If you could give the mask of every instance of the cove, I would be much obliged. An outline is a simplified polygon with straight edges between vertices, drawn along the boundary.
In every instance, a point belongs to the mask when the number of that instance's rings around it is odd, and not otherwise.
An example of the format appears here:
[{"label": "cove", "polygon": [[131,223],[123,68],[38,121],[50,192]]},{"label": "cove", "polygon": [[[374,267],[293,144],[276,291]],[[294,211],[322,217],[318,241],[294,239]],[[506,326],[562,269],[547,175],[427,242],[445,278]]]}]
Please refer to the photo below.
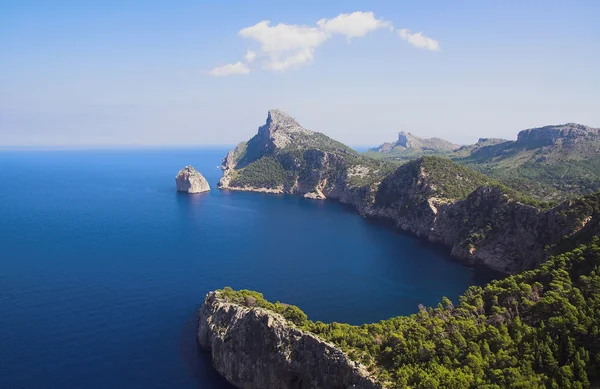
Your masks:
[{"label": "cove", "polygon": [[[436,305],[443,295],[455,300],[469,285],[485,283],[490,277],[468,268],[449,257],[446,251],[361,217],[351,209],[332,201],[311,201],[299,197],[216,190],[216,184],[222,173],[217,167],[229,148],[215,149],[109,150],[67,151],[0,151],[0,313],[0,387],[46,387],[83,388],[130,387],[229,388],[211,367],[206,354],[199,353],[194,342],[197,310],[206,292],[226,286],[258,290],[268,299],[299,305],[312,320],[360,324],[416,312],[419,304]],[[208,193],[196,195],[176,194],[174,177],[178,170],[190,163],[206,177],[213,189]]]}]

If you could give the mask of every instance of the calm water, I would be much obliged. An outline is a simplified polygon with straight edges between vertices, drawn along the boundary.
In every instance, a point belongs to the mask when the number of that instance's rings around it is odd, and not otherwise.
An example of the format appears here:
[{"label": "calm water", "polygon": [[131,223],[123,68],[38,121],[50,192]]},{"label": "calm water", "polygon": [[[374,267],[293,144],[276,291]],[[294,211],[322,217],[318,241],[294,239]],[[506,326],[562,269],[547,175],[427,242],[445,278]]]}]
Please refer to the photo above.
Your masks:
[{"label": "calm water", "polygon": [[[262,291],[267,298],[299,305],[313,320],[363,323],[415,312],[419,303],[436,304],[443,295],[455,299],[468,285],[481,282],[474,272],[445,257],[444,253],[419,241],[367,221],[335,202],[316,202],[294,197],[219,191],[215,187],[221,173],[216,167],[227,149],[179,150],[60,151],[0,151],[0,387],[5,388],[229,388],[213,370],[206,354],[197,350],[194,336],[196,312],[206,292],[226,285]],[[186,163],[196,166],[215,189],[207,194],[187,195],[174,192],[174,176]]]}]

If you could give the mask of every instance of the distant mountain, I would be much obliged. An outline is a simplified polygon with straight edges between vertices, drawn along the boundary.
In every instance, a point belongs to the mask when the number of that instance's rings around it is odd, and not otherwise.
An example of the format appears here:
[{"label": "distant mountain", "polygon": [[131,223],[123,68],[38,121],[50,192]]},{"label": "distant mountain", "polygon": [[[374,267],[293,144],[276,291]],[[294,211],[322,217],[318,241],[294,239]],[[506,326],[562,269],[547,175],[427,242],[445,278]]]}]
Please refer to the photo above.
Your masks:
[{"label": "distant mountain", "polygon": [[[300,195],[312,199],[332,199],[355,207],[362,215],[391,222],[401,229],[451,248],[453,255],[470,263],[483,265],[508,273],[532,268],[546,258],[545,247],[574,232],[589,215],[587,210],[577,211],[577,217],[572,218],[564,206],[551,210],[538,208],[542,204],[518,192],[479,172],[445,158],[426,156],[400,165],[375,159],[360,154],[323,134],[303,128],[295,119],[279,110],[270,110],[265,125],[259,127],[257,134],[247,142],[242,142],[223,159],[223,176],[219,183],[221,189]],[[426,140],[407,134],[399,138],[399,146],[411,151],[417,146],[422,151],[435,144],[450,153],[464,153],[469,156],[485,154],[489,148],[503,147],[514,142],[491,140],[483,140],[471,150],[460,148],[449,151],[449,147],[457,148],[449,142]]]},{"label": "distant mountain", "polygon": [[470,167],[500,181],[504,184],[544,201],[559,200],[600,190],[600,129],[579,124],[569,123],[562,125],[554,125],[524,130],[519,133],[516,141],[492,138],[482,138],[476,144],[459,147],[450,151],[441,149],[436,150],[419,147],[394,148],[378,153],[371,151],[366,154],[379,159],[401,162],[426,155],[434,155],[443,156]]},{"label": "distant mountain", "polygon": [[396,153],[400,154],[414,151],[429,152],[448,152],[459,148],[460,146],[437,137],[431,138],[422,138],[410,133],[403,132],[399,132],[397,141],[392,143],[385,143],[377,147],[370,149],[371,152],[386,153],[392,154]]}]

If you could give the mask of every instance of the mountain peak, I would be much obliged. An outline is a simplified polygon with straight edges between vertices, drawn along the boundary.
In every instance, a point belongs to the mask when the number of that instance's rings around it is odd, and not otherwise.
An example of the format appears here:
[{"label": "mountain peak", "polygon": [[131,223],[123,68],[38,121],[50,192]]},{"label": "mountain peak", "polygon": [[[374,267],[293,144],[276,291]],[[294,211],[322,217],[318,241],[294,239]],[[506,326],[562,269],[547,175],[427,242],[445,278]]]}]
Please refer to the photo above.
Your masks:
[{"label": "mountain peak", "polygon": [[409,132],[400,131],[398,134],[398,140],[393,143],[386,143],[370,150],[385,153],[391,152],[393,149],[400,150],[410,149],[415,150],[449,151],[457,149],[459,146],[457,145],[437,137],[429,138],[422,138]]},{"label": "mountain peak", "polygon": [[302,127],[292,116],[281,110],[277,109],[269,109],[266,124],[269,125],[275,125],[282,128],[291,127]]},{"label": "mountain peak", "polygon": [[600,136],[600,129],[591,127],[585,125],[574,123],[566,123],[568,124],[554,125],[550,125],[542,127],[529,129],[521,131],[518,135],[517,143],[525,144],[529,146],[539,147],[559,144],[564,142],[569,143],[575,142],[580,139],[590,136]]},{"label": "mountain peak", "polygon": [[396,143],[397,146],[401,146],[407,148],[412,148],[419,147],[418,145],[422,144],[422,143],[427,140],[424,139],[407,132],[402,131],[398,133],[398,140]]}]

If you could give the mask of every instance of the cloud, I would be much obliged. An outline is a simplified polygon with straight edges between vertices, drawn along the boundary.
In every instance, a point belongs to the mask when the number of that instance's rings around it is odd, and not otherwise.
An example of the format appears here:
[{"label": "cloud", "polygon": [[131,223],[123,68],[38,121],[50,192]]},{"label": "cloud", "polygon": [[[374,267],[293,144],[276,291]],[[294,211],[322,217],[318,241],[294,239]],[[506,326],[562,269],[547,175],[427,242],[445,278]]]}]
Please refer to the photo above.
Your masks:
[{"label": "cloud", "polygon": [[317,25],[324,31],[331,34],[341,34],[347,36],[348,38],[357,37],[362,37],[371,32],[381,28],[386,28],[394,29],[391,23],[380,19],[376,19],[373,12],[362,12],[358,11],[347,14],[341,14],[332,19],[322,19],[317,22]]},{"label": "cloud", "polygon": [[[376,18],[373,12],[356,11],[351,13],[341,14],[332,19],[325,18],[318,20],[315,26],[279,23],[273,26],[269,20],[261,21],[251,26],[242,29],[237,33],[242,37],[253,41],[259,45],[258,52],[248,49],[245,56],[245,62],[227,65],[213,69],[209,74],[221,76],[236,74],[249,74],[250,70],[247,64],[259,59],[263,69],[282,72],[286,70],[311,64],[314,60],[316,49],[335,35],[342,35],[349,39],[363,37],[369,33],[384,28],[394,31],[394,27],[391,22]],[[413,46],[439,52],[439,42],[425,36],[421,32],[412,34],[409,29],[401,29],[398,33],[401,38],[408,41]]]},{"label": "cloud", "polygon": [[238,34],[245,38],[251,39],[259,43],[261,55],[265,58],[263,66],[265,69],[278,70],[282,71],[295,66],[298,66],[312,62],[314,55],[314,49],[319,46],[328,39],[328,34],[319,28],[300,25],[292,25],[281,23],[274,26],[270,26],[270,21],[265,20],[254,25],[243,29]]},{"label": "cloud", "polygon": [[247,64],[246,64],[239,61],[234,64],[227,64],[213,69],[208,73],[213,76],[218,76],[241,75],[246,75],[250,73],[250,70]]},{"label": "cloud", "polygon": [[251,50],[247,50],[245,57],[245,58],[248,63],[253,62],[256,57],[256,53],[255,52]]},{"label": "cloud", "polygon": [[419,48],[425,49],[433,51],[439,51],[440,47],[439,42],[431,38],[424,36],[423,32],[413,33],[408,29],[402,29],[397,32],[401,39],[405,40],[413,46]]}]

